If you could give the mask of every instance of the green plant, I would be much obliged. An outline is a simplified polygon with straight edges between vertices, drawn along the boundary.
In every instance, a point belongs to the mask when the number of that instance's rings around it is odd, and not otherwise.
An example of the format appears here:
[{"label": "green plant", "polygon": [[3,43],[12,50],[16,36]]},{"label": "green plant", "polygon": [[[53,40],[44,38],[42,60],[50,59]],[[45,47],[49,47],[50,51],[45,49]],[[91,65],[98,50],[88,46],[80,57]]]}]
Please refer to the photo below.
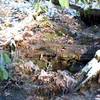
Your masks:
[{"label": "green plant", "polygon": [[41,1],[43,0],[37,0],[35,4],[33,5],[35,10],[37,11],[37,14],[44,13],[42,12],[47,12],[47,8],[43,6],[42,5]]},{"label": "green plant", "polygon": [[62,8],[69,8],[69,0],[59,0],[59,4],[60,4]]},{"label": "green plant", "polygon": [[[80,4],[85,4],[89,5],[89,7],[93,4],[94,0],[76,0],[74,1],[78,4],[82,3]],[[62,8],[69,8],[69,4],[70,2],[69,1],[71,0],[58,0],[60,5],[61,5]],[[99,6],[100,6],[100,0],[95,0],[95,3],[96,1]],[[53,0],[49,0],[51,1]]]},{"label": "green plant", "polygon": [[[44,12],[47,12],[47,8],[42,6],[41,1],[43,0],[37,0],[34,5],[33,5],[35,9],[37,12],[42,12],[40,11]],[[60,5],[61,5],[62,8],[69,8],[69,0],[58,0]],[[50,4],[52,1],[53,0],[49,0]]]},{"label": "green plant", "polygon": [[5,66],[0,66],[0,80],[2,81],[3,80],[7,80],[9,75],[8,74],[7,70],[3,67]]},{"label": "green plant", "polygon": [[0,55],[0,80],[2,81],[3,80],[7,80],[9,75],[8,74],[7,70],[5,69],[5,65],[12,63],[11,62],[11,60],[7,52],[2,52]]},{"label": "green plant", "polygon": [[3,57],[3,60],[4,64],[10,64],[11,62],[11,60],[9,56],[6,52],[4,52],[2,53]]}]

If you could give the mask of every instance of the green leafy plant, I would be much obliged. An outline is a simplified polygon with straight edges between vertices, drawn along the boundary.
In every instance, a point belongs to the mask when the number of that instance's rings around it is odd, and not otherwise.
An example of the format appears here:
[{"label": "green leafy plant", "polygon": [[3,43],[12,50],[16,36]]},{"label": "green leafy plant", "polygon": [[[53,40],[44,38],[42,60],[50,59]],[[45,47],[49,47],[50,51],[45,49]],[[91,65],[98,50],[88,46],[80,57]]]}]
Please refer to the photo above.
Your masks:
[{"label": "green leafy plant", "polygon": [[59,0],[59,4],[60,4],[62,8],[69,8],[69,0]]},{"label": "green leafy plant", "polygon": [[37,14],[39,15],[41,13],[47,12],[47,8],[43,6],[42,5],[41,1],[43,0],[37,0],[35,4],[33,5],[35,10],[36,10]]},{"label": "green leafy plant", "polygon": [[[37,0],[33,6],[34,6],[34,7],[37,12],[41,12],[42,11],[47,12],[47,8],[43,7],[41,3],[42,0]],[[61,5],[62,8],[69,8],[69,0],[58,0],[60,5]],[[49,0],[50,4],[52,1],[53,0]]]},{"label": "green leafy plant", "polygon": [[[58,0],[60,5],[61,5],[62,8],[69,8],[70,2],[70,0]],[[84,4],[90,5],[89,6],[89,8],[94,1],[94,0],[75,0],[76,4],[81,4],[79,3]],[[100,6],[100,0],[95,0],[96,3]],[[53,0],[49,0],[51,1]]]},{"label": "green leafy plant", "polygon": [[0,55],[0,80],[2,81],[3,80],[7,80],[9,75],[8,74],[7,70],[5,69],[5,65],[12,63],[11,62],[11,60],[7,52],[2,52]]},{"label": "green leafy plant", "polygon": [[8,74],[7,70],[3,67],[5,66],[0,66],[0,80],[2,81],[3,80],[7,80],[9,75]]},{"label": "green leafy plant", "polygon": [[11,62],[11,60],[8,54],[4,52],[5,53],[2,53],[5,65],[6,64],[10,64]]}]

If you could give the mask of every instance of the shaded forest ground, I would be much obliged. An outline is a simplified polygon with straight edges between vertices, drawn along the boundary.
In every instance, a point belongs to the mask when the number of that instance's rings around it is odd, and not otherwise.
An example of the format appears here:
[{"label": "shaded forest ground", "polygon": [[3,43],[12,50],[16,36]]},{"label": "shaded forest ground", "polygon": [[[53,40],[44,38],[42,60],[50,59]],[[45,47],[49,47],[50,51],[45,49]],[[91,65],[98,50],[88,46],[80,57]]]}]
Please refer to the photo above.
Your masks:
[{"label": "shaded forest ground", "polygon": [[[81,21],[80,18],[76,18],[65,13],[60,10],[57,13],[55,17],[55,13],[52,18],[48,16],[45,16],[44,13],[41,13],[37,16],[31,15],[34,16],[30,22],[24,24],[25,26],[21,28],[19,24],[19,28],[14,28],[14,31],[12,31],[13,27],[18,25],[14,23],[18,23],[20,22],[24,19],[27,18],[28,14],[23,13],[23,12],[10,9],[10,10],[6,7],[1,5],[1,7],[4,11],[3,12],[1,8],[1,22],[0,26],[1,30],[0,33],[2,33],[0,39],[1,43],[1,44],[7,40],[9,36],[8,32],[14,32],[9,35],[14,37],[16,45],[16,49],[13,55],[13,59],[12,64],[8,65],[7,69],[10,75],[10,77],[8,80],[0,82],[0,100],[68,100],[91,100],[96,98],[96,94],[100,92],[99,87],[99,78],[93,79],[95,80],[90,81],[77,92],[73,93],[73,91],[70,91],[76,83],[78,79],[75,79],[74,74],[78,72],[94,55],[96,50],[100,49],[100,26],[95,25],[90,27],[87,27],[84,22]],[[9,51],[9,42],[1,47],[4,51]],[[4,20],[2,16],[6,16],[5,10],[4,10],[5,8],[8,13],[9,10],[9,13],[6,18]],[[12,21],[12,22],[8,20],[7,19],[10,15],[12,20],[15,19],[19,21]],[[4,31],[8,28],[8,29],[5,34],[1,32],[6,32]],[[22,22],[21,25],[23,24]],[[20,33],[19,31],[20,28]]]}]

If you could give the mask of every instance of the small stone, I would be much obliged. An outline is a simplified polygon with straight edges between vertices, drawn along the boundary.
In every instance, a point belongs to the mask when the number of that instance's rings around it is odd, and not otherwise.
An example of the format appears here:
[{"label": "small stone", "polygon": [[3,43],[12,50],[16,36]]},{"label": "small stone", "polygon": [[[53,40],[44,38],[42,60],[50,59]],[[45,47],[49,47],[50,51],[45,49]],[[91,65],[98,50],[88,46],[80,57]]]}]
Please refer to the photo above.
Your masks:
[{"label": "small stone", "polygon": [[39,70],[39,67],[36,65],[32,63],[34,62],[30,61],[28,63],[27,61],[24,65],[26,69],[27,67],[27,69],[36,71]]},{"label": "small stone", "polygon": [[47,72],[43,70],[41,70],[41,72],[40,76],[43,77],[48,76]]}]

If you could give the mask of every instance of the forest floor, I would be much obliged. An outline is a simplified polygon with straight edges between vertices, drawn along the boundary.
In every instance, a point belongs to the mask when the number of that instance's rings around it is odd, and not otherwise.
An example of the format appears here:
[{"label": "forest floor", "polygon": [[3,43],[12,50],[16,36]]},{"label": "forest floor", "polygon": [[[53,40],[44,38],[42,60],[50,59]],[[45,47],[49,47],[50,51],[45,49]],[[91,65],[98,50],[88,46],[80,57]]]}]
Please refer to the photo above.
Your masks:
[{"label": "forest floor", "polygon": [[100,25],[86,26],[84,22],[81,21],[80,17],[76,17],[71,15],[68,10],[64,11],[53,6],[50,13],[39,12],[39,13],[35,12],[32,6],[29,2],[10,2],[6,0],[6,4],[5,2],[0,3],[0,50],[4,51],[9,52],[9,41],[13,38],[16,44],[16,49],[12,56],[12,63],[8,65],[6,69],[8,70],[9,74],[9,79],[0,82],[0,100],[99,100],[100,98],[100,77],[96,77],[88,82],[78,91],[74,91],[73,88],[78,80],[74,75],[79,72],[84,66],[95,54],[96,50],[100,49]]}]

